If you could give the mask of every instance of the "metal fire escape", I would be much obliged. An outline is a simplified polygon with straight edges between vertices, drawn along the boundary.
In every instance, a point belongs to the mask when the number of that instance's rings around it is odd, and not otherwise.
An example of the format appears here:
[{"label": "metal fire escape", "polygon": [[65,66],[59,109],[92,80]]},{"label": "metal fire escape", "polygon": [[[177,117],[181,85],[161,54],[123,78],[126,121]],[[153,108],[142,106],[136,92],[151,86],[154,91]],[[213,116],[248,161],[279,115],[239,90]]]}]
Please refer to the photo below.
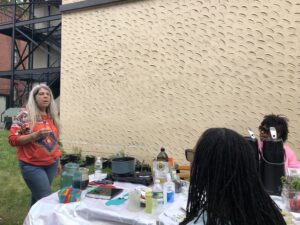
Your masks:
[{"label": "metal fire escape", "polygon": [[[4,4],[0,4],[0,14],[2,14],[0,22],[0,33],[11,37],[11,42],[10,46],[11,52],[11,67],[9,71],[0,71],[0,78],[5,78],[10,80],[10,88],[9,107],[19,107],[24,103],[22,99],[26,99],[26,97],[32,88],[33,84],[44,82],[51,88],[55,97],[59,96],[60,92],[60,65],[61,33],[61,14],[58,7],[61,5],[61,0],[10,0],[10,3]],[[20,95],[16,95],[16,85],[21,84],[25,86],[23,93]]]}]

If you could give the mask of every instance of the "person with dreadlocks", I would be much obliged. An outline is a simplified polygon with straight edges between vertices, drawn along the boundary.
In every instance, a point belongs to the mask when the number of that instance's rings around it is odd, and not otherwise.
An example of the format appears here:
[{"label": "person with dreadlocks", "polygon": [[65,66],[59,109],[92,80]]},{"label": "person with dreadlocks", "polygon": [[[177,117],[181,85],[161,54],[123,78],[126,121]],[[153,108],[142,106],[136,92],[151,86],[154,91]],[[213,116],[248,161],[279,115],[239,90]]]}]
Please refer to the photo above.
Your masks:
[{"label": "person with dreadlocks", "polygon": [[[260,138],[259,147],[260,151],[262,149],[263,143],[264,140],[271,137],[270,132],[270,127],[274,127],[276,130],[278,139],[282,139],[283,143],[285,143],[288,137],[289,130],[288,129],[288,120],[286,117],[279,115],[270,114],[265,116],[259,127],[259,134]],[[286,157],[285,164],[285,171],[287,172],[288,167],[289,168],[300,168],[300,164],[295,154],[291,148],[286,144],[284,144],[285,156]]]},{"label": "person with dreadlocks", "polygon": [[186,212],[186,217],[179,225],[190,225],[194,224],[201,225],[286,225],[278,207],[275,204],[264,189],[258,174],[252,148],[248,142],[240,135],[234,131],[226,128],[210,128],[204,132],[198,141],[194,149],[195,153],[191,168],[190,184]]}]

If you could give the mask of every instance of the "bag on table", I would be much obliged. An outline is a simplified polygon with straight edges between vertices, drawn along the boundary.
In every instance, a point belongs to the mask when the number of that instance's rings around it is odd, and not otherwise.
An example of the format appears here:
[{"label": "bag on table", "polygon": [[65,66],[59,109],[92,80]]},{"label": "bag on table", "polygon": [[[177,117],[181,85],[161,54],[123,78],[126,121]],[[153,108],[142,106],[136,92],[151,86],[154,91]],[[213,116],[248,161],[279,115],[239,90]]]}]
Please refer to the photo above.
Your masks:
[{"label": "bag on table", "polygon": [[263,148],[261,154],[261,162],[260,169],[261,179],[266,191],[271,195],[281,195],[282,188],[281,177],[285,176],[285,151],[283,145],[283,141],[280,139],[272,139],[263,141]]}]

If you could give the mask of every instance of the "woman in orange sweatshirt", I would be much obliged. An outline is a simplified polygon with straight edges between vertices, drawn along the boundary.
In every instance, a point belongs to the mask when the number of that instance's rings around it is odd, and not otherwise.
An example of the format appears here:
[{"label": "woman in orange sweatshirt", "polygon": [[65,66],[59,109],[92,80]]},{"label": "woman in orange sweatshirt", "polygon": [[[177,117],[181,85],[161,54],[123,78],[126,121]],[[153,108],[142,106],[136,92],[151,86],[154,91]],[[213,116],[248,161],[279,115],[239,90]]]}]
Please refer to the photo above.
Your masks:
[{"label": "woman in orange sweatshirt", "polygon": [[23,178],[31,192],[32,196],[31,201],[31,206],[40,199],[51,194],[51,184],[55,174],[59,173],[61,169],[60,161],[59,158],[61,155],[58,144],[59,134],[59,121],[57,109],[51,90],[47,85],[42,84],[34,87],[30,93],[26,108],[21,110],[14,120],[10,130],[9,143],[17,148],[17,157]]}]

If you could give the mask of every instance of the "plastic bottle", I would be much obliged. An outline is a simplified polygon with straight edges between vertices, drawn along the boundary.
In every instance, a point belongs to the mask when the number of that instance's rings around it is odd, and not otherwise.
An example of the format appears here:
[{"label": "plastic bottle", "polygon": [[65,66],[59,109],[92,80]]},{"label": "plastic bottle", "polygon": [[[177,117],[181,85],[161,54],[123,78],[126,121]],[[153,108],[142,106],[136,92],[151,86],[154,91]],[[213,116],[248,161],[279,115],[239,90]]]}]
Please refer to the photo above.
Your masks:
[{"label": "plastic bottle", "polygon": [[174,202],[175,194],[175,185],[173,181],[172,182],[170,174],[167,174],[167,181],[164,185],[164,202],[167,203],[172,203]]},{"label": "plastic bottle", "polygon": [[175,193],[180,193],[182,190],[182,185],[183,185],[179,177],[177,176],[176,171],[177,170],[173,170],[171,175],[171,178],[175,185]]},{"label": "plastic bottle", "polygon": [[150,213],[151,215],[153,206],[152,203],[152,193],[151,191],[147,191],[145,195],[145,205],[146,203],[145,211],[146,213]]},{"label": "plastic bottle", "polygon": [[174,170],[176,175],[176,171],[173,157],[168,157],[169,174],[171,175],[171,179],[174,183],[174,178],[175,180],[174,175]]},{"label": "plastic bottle", "polygon": [[158,215],[159,214],[162,212],[164,204],[163,190],[161,184],[160,186],[160,181],[161,180],[157,179],[155,181],[154,187],[153,185],[152,198],[153,210],[154,214]]},{"label": "plastic bottle", "polygon": [[168,156],[165,151],[165,148],[162,147],[159,154],[157,156],[157,161],[169,162],[168,161]]},{"label": "plastic bottle", "polygon": [[169,155],[168,159],[168,163],[170,174],[171,172],[171,171],[175,169],[174,162],[174,161],[173,157],[170,157]]},{"label": "plastic bottle", "polygon": [[95,162],[94,171],[94,175],[95,181],[97,181],[101,180],[102,168],[102,164],[101,157],[97,157],[97,160]]},{"label": "plastic bottle", "polygon": [[165,152],[165,148],[162,147],[160,150],[160,152],[157,156],[157,157],[155,161],[154,168],[155,166],[155,178],[159,179],[161,184],[163,184],[166,180],[166,175],[169,171],[168,160],[168,156]]}]

